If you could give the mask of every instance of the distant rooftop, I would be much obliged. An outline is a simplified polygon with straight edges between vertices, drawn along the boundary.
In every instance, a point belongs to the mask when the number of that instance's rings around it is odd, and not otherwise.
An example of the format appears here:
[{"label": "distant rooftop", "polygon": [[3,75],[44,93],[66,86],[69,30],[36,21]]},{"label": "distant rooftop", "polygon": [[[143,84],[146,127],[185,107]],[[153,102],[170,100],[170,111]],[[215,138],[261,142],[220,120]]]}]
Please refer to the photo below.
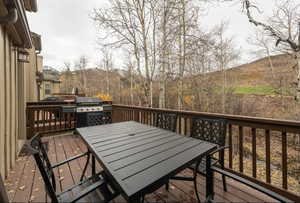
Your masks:
[{"label": "distant rooftop", "polygon": [[58,74],[59,74],[59,71],[56,69],[50,66],[43,66],[43,71],[46,72],[52,72]]}]

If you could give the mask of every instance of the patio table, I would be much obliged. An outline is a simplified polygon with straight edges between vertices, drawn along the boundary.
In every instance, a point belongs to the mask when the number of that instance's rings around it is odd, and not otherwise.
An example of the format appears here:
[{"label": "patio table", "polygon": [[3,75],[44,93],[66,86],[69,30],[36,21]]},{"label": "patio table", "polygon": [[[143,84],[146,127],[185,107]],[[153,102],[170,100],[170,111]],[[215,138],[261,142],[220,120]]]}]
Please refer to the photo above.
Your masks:
[{"label": "patio table", "polygon": [[[92,163],[93,173],[95,173],[95,158],[99,162],[109,179],[115,187],[119,189],[123,197],[130,203],[142,201],[144,195],[152,192],[165,184],[169,178],[174,176],[204,156],[216,149],[216,145],[162,129],[132,121],[127,122],[123,122],[97,126],[80,128],[75,129],[81,137],[94,157]],[[213,178],[212,173],[208,172],[206,190],[206,196],[210,196],[213,191]],[[208,166],[207,170],[210,170],[210,166]]]}]

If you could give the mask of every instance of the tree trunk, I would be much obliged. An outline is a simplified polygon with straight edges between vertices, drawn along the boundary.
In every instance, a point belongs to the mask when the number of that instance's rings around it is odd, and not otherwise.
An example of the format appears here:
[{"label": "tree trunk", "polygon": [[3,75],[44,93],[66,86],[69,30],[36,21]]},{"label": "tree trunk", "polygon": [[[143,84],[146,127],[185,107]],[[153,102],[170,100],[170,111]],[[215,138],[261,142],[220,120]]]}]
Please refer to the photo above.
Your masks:
[{"label": "tree trunk", "polygon": [[223,71],[223,93],[222,97],[223,95],[222,100],[222,112],[223,114],[226,113],[226,94],[227,82],[227,78],[226,71],[225,67],[222,67]]},{"label": "tree trunk", "polygon": [[153,107],[153,82],[154,81],[150,80],[150,94],[149,97],[150,95],[149,101],[150,99],[150,107]]},{"label": "tree trunk", "polygon": [[109,95],[110,93],[110,83],[108,69],[106,71],[106,94]]},{"label": "tree trunk", "polygon": [[134,96],[133,95],[133,77],[132,68],[134,67],[130,66],[130,101],[131,105],[135,105],[133,103]]},{"label": "tree trunk", "polygon": [[298,68],[297,81],[296,99],[299,104],[300,98],[300,52],[299,50],[296,54],[297,66]]},{"label": "tree trunk", "polygon": [[166,25],[167,17],[166,4],[165,6],[166,0],[164,0],[164,7],[163,20],[162,27],[163,31],[162,42],[162,60],[160,70],[160,74],[159,93],[159,108],[166,108],[166,60],[167,40]]},{"label": "tree trunk", "polygon": [[274,71],[274,67],[273,62],[271,58],[270,52],[268,48],[265,49],[267,49],[267,53],[270,66],[271,70],[272,78],[275,79]]},{"label": "tree trunk", "polygon": [[164,73],[160,73],[162,74],[161,77],[159,87],[159,108],[166,108],[166,80],[163,78],[165,78],[165,74]]},{"label": "tree trunk", "polygon": [[186,24],[185,20],[186,10],[185,0],[183,0],[181,1],[182,7],[182,13],[180,25],[181,25],[180,40],[180,51],[179,76],[179,85],[178,104],[178,109],[181,110],[182,110],[183,106],[183,80],[185,68],[186,58]]}]

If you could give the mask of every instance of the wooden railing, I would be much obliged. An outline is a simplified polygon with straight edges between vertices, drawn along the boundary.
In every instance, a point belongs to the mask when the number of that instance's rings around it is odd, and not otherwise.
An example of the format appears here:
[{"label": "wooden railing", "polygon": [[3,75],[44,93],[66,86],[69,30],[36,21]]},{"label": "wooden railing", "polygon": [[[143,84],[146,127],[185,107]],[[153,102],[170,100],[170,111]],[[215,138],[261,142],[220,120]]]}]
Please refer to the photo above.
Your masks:
[{"label": "wooden railing", "polygon": [[26,121],[27,137],[28,139],[32,137],[35,133],[39,132],[48,133],[52,132],[61,131],[71,130],[75,128],[76,126],[76,117],[74,112],[65,112],[63,111],[63,107],[67,105],[50,105],[46,104],[44,105],[31,105],[27,106],[26,113]]},{"label": "wooden railing", "polygon": [[[300,140],[300,122],[251,117],[220,114],[195,112],[189,111],[181,111],[162,109],[146,108],[133,106],[117,105],[113,105],[113,122],[119,122],[132,120],[150,125],[155,125],[155,119],[158,112],[170,112],[178,114],[177,127],[177,132],[189,136],[191,129],[191,122],[193,117],[202,116],[217,118],[227,119],[228,123],[227,142],[230,147],[226,154],[226,170],[245,178],[297,202],[300,202],[300,190],[298,185],[298,191],[293,188],[293,183],[289,183],[290,172],[288,162],[288,152],[299,153],[297,146],[300,146],[300,143],[293,143],[293,140]],[[281,173],[276,175],[276,177],[281,176],[280,180],[272,180],[272,174],[275,169]],[[300,166],[300,155],[297,163],[296,166]],[[297,176],[294,180],[298,181]]]},{"label": "wooden railing", "polygon": [[[293,144],[294,140],[300,140],[300,122],[241,116],[220,114],[185,111],[180,111],[165,109],[146,108],[142,107],[119,105],[113,105],[113,109],[112,118],[113,122],[119,122],[132,120],[150,125],[155,125],[156,116],[158,112],[170,112],[178,114],[177,127],[177,132],[189,136],[191,131],[192,117],[203,116],[214,118],[220,118],[228,120],[227,144],[231,147],[226,152],[226,170],[245,178],[297,202],[299,202],[300,196],[299,185],[297,186],[291,180],[297,180],[292,173],[295,168],[295,165],[291,166],[291,153],[298,153],[299,159],[296,158],[296,168],[298,165],[300,170],[300,142]],[[28,139],[37,132],[53,132],[69,130],[76,128],[76,117],[75,113],[63,113],[63,106],[74,105],[74,103],[65,103],[52,105],[37,103],[29,103],[27,106],[27,133]],[[298,186],[298,191],[294,189]],[[277,174],[272,176],[275,172]]]},{"label": "wooden railing", "polygon": [[[64,112],[64,108],[71,106],[76,106],[76,102],[28,102],[26,110],[26,119],[27,139],[31,138],[35,133],[40,132],[46,133],[64,131],[71,130],[76,128],[76,116],[74,112]],[[100,104],[105,105],[110,105],[113,103],[110,101],[104,101]]]}]

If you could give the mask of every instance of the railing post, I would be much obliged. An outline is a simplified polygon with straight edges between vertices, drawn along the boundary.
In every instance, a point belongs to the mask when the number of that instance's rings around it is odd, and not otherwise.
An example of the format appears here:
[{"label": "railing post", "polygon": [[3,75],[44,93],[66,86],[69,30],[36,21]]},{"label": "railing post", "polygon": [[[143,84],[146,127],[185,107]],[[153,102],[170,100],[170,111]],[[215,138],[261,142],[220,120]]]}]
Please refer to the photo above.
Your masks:
[{"label": "railing post", "polygon": [[28,109],[27,107],[26,111],[27,119],[26,118],[27,124],[26,126],[27,130],[27,138],[31,138],[34,134],[34,116],[33,114],[34,110],[32,109]]},{"label": "railing post", "polygon": [[255,179],[257,176],[257,165],[256,158],[257,160],[256,155],[256,129],[254,128],[251,129],[252,133],[252,175]]},{"label": "railing post", "polygon": [[265,141],[266,163],[266,181],[267,183],[271,183],[271,167],[270,169],[271,163],[270,146],[270,130],[265,130]]},{"label": "railing post", "polygon": [[233,164],[233,150],[232,135],[232,124],[229,124],[229,129],[228,127],[229,133],[229,168],[231,168],[232,170]]},{"label": "railing post", "polygon": [[287,167],[288,169],[287,164],[287,134],[286,132],[282,132],[282,185],[284,189],[288,189],[287,174]]},{"label": "railing post", "polygon": [[239,126],[239,171],[243,173],[244,170],[243,165],[243,127],[241,126]]}]

